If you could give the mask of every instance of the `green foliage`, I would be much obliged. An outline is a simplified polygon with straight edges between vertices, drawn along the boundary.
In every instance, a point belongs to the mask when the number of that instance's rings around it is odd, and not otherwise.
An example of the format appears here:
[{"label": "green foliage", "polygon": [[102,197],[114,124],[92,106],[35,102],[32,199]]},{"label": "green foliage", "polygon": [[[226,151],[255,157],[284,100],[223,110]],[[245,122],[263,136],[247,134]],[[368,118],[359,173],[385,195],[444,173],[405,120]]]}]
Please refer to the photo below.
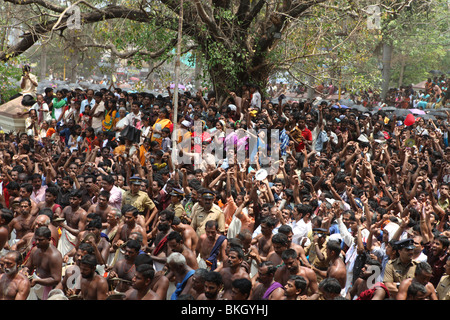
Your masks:
[{"label": "green foliage", "polygon": [[21,89],[15,84],[20,80],[22,73],[22,69],[16,65],[20,64],[18,58],[14,61],[10,61],[9,63],[0,63],[0,86],[1,104],[9,100],[9,98],[18,93]]}]

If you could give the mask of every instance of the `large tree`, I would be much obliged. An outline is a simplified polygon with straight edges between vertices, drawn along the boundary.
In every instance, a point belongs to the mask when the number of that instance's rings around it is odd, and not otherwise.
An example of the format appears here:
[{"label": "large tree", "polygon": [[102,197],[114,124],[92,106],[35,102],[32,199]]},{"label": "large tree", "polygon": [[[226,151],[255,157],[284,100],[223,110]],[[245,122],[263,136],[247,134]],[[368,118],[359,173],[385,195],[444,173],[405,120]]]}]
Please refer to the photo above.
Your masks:
[{"label": "large tree", "polygon": [[[285,62],[286,56],[280,53],[279,47],[280,43],[291,48],[302,47],[306,50],[290,58],[290,62],[297,63],[307,56],[326,55],[333,60],[342,59],[335,54],[343,48],[338,42],[323,52],[323,41],[317,42],[320,47],[303,46],[304,42],[292,45],[288,43],[292,28],[304,28],[306,19],[318,20],[320,25],[330,20],[326,12],[341,12],[343,16],[352,17],[355,21],[368,16],[367,5],[374,1],[335,0],[184,0],[182,28],[185,43],[184,48],[197,47],[197,58],[200,54],[214,87],[220,98],[224,97],[228,90],[235,90],[246,81],[265,86],[272,72]],[[147,43],[147,47],[135,39],[127,43],[126,38],[119,37],[120,45],[113,41],[84,43],[84,45],[107,49],[117,56],[123,58],[130,58],[137,55],[147,60],[165,55],[176,42],[180,9],[178,0],[143,0],[135,1],[117,0],[108,4],[100,1],[85,1],[81,0],[74,3],[79,9],[81,25],[118,20],[124,20],[152,26],[153,30],[166,30],[167,36],[165,43]],[[61,34],[74,23],[74,13],[72,8],[49,0],[3,0],[17,6],[25,6],[36,12],[36,18],[27,20],[26,29],[18,42],[0,52],[0,60],[5,61],[24,52],[44,37]],[[384,2],[383,10],[394,8],[401,9],[412,0],[391,0]]]}]

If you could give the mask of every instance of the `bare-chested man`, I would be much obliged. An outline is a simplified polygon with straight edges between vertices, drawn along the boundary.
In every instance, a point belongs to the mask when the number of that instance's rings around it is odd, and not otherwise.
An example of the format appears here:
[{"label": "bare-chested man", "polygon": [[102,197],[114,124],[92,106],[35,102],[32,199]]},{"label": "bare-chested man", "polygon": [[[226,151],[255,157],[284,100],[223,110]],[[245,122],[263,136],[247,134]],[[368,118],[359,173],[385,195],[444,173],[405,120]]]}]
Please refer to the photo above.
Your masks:
[{"label": "bare-chested man", "polygon": [[184,243],[183,238],[181,234],[175,231],[172,231],[167,237],[167,242],[169,250],[169,254],[172,252],[178,252],[182,254],[186,259],[187,264],[193,269],[196,270],[198,267],[198,265],[195,253],[187,247]]},{"label": "bare-chested man", "polygon": [[242,249],[238,247],[234,246],[230,248],[228,254],[228,266],[221,269],[219,272],[222,275],[223,287],[222,299],[227,300],[232,300],[232,284],[234,280],[244,278],[250,280],[250,277],[246,269],[242,267],[242,263],[244,258],[244,253]]},{"label": "bare-chested man", "polygon": [[180,253],[174,252],[169,255],[167,262],[167,266],[169,271],[168,278],[175,278],[176,289],[171,296],[171,300],[177,300],[180,295],[187,294],[190,292],[193,285],[193,275],[195,271],[187,265],[185,257]]},{"label": "bare-chested man", "polygon": [[104,190],[101,190],[99,194],[97,199],[97,203],[90,206],[87,212],[90,213],[94,213],[100,216],[104,228],[108,227],[107,220],[108,215],[111,211],[113,207],[108,204],[110,195],[108,191]]},{"label": "bare-chested man", "polygon": [[39,211],[43,210],[45,208],[50,208],[53,213],[55,217],[61,217],[62,215],[62,207],[58,204],[56,202],[58,195],[58,189],[55,187],[48,187],[45,191],[45,197],[44,201],[40,201],[37,205],[39,209]]},{"label": "bare-chested man", "polygon": [[10,223],[14,218],[12,211],[6,208],[2,208],[0,211],[0,252],[6,247],[4,246],[8,246],[8,241],[10,236],[10,232],[9,225]]},{"label": "bare-chested man", "polygon": [[178,232],[182,235],[184,244],[191,250],[194,251],[197,245],[198,241],[198,236],[194,229],[188,224],[185,224],[181,222],[180,218],[179,218],[175,216],[172,223],[172,228],[173,230]]},{"label": "bare-chested man", "polygon": [[55,288],[63,291],[67,297],[74,296],[79,294],[81,290],[81,280],[80,265],[82,257],[89,254],[94,254],[94,249],[91,244],[85,243],[81,243],[78,248],[74,256],[74,265],[69,266],[64,270],[64,274],[62,279],[60,283]]},{"label": "bare-chested man", "polygon": [[397,295],[396,296],[396,300],[406,300],[408,295],[408,289],[411,284],[415,282],[422,284],[426,289],[428,293],[424,295],[424,299],[429,300],[438,300],[437,294],[435,289],[433,285],[430,281],[433,275],[433,270],[429,263],[425,262],[421,262],[416,265],[415,273],[414,274],[414,278],[409,278],[402,281],[399,286]]},{"label": "bare-chested man", "polygon": [[272,262],[275,266],[277,266],[281,265],[283,261],[282,260],[281,256],[283,252],[289,248],[289,244],[288,239],[286,235],[281,233],[276,234],[272,236],[272,241],[273,251],[268,254],[267,259],[267,260]]},{"label": "bare-chested man", "polygon": [[56,286],[61,281],[62,271],[62,258],[61,254],[53,244],[51,244],[51,230],[47,227],[43,226],[36,229],[35,236],[36,247],[33,248],[27,260],[24,265],[23,272],[30,275],[34,275],[31,281],[31,287],[38,285],[42,286],[44,290],[36,290],[35,292],[37,299],[46,300],[48,292]]},{"label": "bare-chested man", "polygon": [[20,199],[30,199],[31,205],[30,204],[31,209],[30,211],[31,215],[36,216],[39,210],[36,202],[31,199],[31,196],[33,192],[33,185],[29,183],[25,183],[20,185],[19,194]]},{"label": "bare-chested man", "polygon": [[[51,223],[50,218],[46,215],[38,215],[35,220],[33,224],[33,229],[22,237],[21,239],[11,246],[11,249],[17,251],[21,253],[22,257],[26,257],[29,252],[33,249],[36,244],[35,241],[35,231],[40,227],[49,227]],[[51,242],[56,248],[56,242],[54,238],[55,236],[58,237],[57,232],[56,234],[52,233],[51,238]]]},{"label": "bare-chested man", "polygon": [[226,250],[227,244],[227,240],[225,236],[219,234],[218,229],[218,224],[216,220],[208,220],[205,225],[205,233],[199,237],[199,241],[195,250],[200,268],[204,268],[209,269],[213,272],[216,269],[219,262],[222,263],[227,260]]},{"label": "bare-chested man", "polygon": [[294,249],[297,253],[300,260],[303,266],[310,267],[310,264],[307,258],[305,253],[305,249],[300,245],[293,242],[292,241],[293,237],[293,233],[292,228],[290,225],[286,224],[279,227],[278,232],[279,233],[285,234],[288,238],[289,248]]},{"label": "bare-chested man", "polygon": [[154,277],[155,272],[152,266],[147,264],[143,264],[136,267],[135,275],[132,280],[132,288],[128,290],[125,294],[124,300],[162,300],[151,288],[151,283]]},{"label": "bare-chested man", "polygon": [[20,252],[15,251],[9,251],[2,259],[2,268],[4,273],[0,275],[0,300],[26,300],[29,294],[30,290],[30,282],[28,278],[24,274],[20,273],[18,268],[21,258]]},{"label": "bare-chested man", "polygon": [[147,247],[147,235],[145,229],[140,225],[136,223],[137,215],[138,217],[138,212],[136,208],[130,205],[124,205],[122,208],[122,215],[124,219],[124,223],[120,225],[112,242],[114,249],[121,247],[128,239],[132,232],[140,232],[143,236],[143,240],[142,245]]},{"label": "bare-chested man", "polygon": [[20,215],[14,218],[10,223],[10,230],[15,230],[15,236],[16,240],[20,239],[26,234],[32,230],[32,226],[36,216],[32,215],[31,212],[32,207],[31,206],[31,200],[28,198],[22,198],[20,201]]},{"label": "bare-chested man", "polygon": [[314,271],[309,268],[301,266],[296,252],[294,249],[286,249],[282,254],[282,259],[284,264],[278,268],[274,276],[274,280],[280,283],[284,286],[292,275],[298,275],[303,277],[307,282],[307,288],[308,296],[313,300],[317,299],[318,293],[318,288],[317,277]]},{"label": "bare-chested man", "polygon": [[128,240],[124,249],[124,259],[118,260],[109,273],[108,278],[109,279],[118,278],[116,288],[115,286],[115,291],[124,293],[130,288],[132,280],[135,274],[135,259],[139,254],[141,247],[141,243],[137,240]]},{"label": "bare-chested man", "polygon": [[97,264],[95,256],[89,254],[82,257],[80,264],[81,280],[81,290],[80,294],[83,300],[104,300],[107,298],[108,290],[108,284],[106,279],[95,272]]},{"label": "bare-chested man", "polygon": [[327,259],[329,262],[329,266],[326,271],[322,271],[312,266],[312,269],[322,277],[325,278],[333,278],[338,280],[342,288],[345,288],[347,273],[346,266],[344,262],[340,257],[341,249],[340,242],[333,240],[327,242],[326,247]]},{"label": "bare-chested man", "polygon": [[154,262],[154,266],[156,271],[162,270],[167,260],[169,253],[167,242],[167,235],[173,231],[171,227],[175,215],[174,211],[168,210],[164,210],[159,213],[159,220],[156,226],[156,231],[152,231],[151,234],[156,234],[153,241],[153,245],[149,249],[151,253],[150,255]]},{"label": "bare-chested man", "polygon": [[252,253],[251,256],[256,259],[258,264],[264,261],[267,261],[267,257],[273,250],[272,240],[273,230],[276,226],[278,222],[278,220],[270,216],[268,216],[262,220],[260,225],[261,229],[261,233],[252,240],[252,244],[257,250],[257,254]]},{"label": "bare-chested man", "polygon": [[65,220],[65,223],[61,224],[62,234],[60,240],[58,244],[58,249],[63,256],[67,253],[71,251],[75,246],[76,238],[78,234],[84,230],[86,225],[87,219],[87,213],[84,209],[80,207],[82,196],[80,189],[71,191],[69,199],[70,205],[65,207],[62,212],[62,216]]}]

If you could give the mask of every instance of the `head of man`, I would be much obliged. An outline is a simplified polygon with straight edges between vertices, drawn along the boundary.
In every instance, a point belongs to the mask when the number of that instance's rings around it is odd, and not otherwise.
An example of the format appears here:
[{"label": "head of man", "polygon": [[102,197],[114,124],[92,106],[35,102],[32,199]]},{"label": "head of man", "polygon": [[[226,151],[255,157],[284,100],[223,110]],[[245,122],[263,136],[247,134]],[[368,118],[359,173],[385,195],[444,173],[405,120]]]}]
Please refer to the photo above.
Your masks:
[{"label": "head of man", "polygon": [[49,224],[50,226],[51,220],[48,215],[43,214],[41,214],[37,216],[33,223],[34,229],[32,230],[35,230],[40,227],[47,226],[48,228]]},{"label": "head of man", "polygon": [[302,295],[306,293],[307,283],[304,277],[302,276],[296,275],[292,275],[287,281],[286,285],[284,286],[285,292],[286,293],[284,293],[286,297],[294,297]]},{"label": "head of man", "polygon": [[89,254],[93,255],[95,254],[94,249],[91,244],[90,244],[83,242],[78,246],[77,252],[76,250],[74,257],[74,261],[76,265],[80,266],[81,262],[81,260],[84,256]]},{"label": "head of man", "polygon": [[58,195],[58,189],[55,187],[48,187],[45,192],[45,200],[47,204],[51,204],[55,203],[56,200]]},{"label": "head of man", "polygon": [[128,240],[126,245],[125,248],[124,257],[127,261],[131,262],[135,262],[134,261],[139,254],[139,252],[141,248],[141,243],[137,240],[130,239],[132,240]]},{"label": "head of man", "polygon": [[267,237],[271,237],[273,230],[277,225],[278,223],[278,219],[268,216],[262,220],[260,225],[261,227],[261,233],[265,236]]},{"label": "head of man", "polygon": [[33,191],[33,185],[28,183],[23,183],[25,184],[21,184],[20,187],[19,194],[21,198],[30,198],[31,195]]},{"label": "head of man", "polygon": [[428,284],[433,275],[433,270],[429,263],[422,261],[424,262],[421,262],[416,265],[415,274],[415,279],[420,283],[424,285]]},{"label": "head of man", "polygon": [[360,277],[365,280],[369,279],[374,273],[381,272],[382,266],[380,262],[374,259],[368,259],[364,265],[361,269]]},{"label": "head of man", "polygon": [[293,249],[288,249],[284,251],[283,252],[281,256],[281,257],[284,263],[284,264],[291,274],[296,274],[299,270],[300,264],[298,258],[297,252]]},{"label": "head of man", "polygon": [[222,275],[219,273],[214,271],[210,271],[206,274],[205,279],[205,288],[204,293],[205,295],[208,299],[212,300],[216,299],[223,286],[223,282]]},{"label": "head of man", "polygon": [[103,175],[102,178],[102,185],[103,189],[109,192],[110,192],[112,188],[113,188],[115,184],[115,180],[114,180],[113,176],[109,175]]},{"label": "head of man", "polygon": [[3,270],[5,274],[9,277],[13,277],[17,274],[18,270],[18,267],[21,261],[21,254],[17,251],[10,251],[4,255],[2,259]]},{"label": "head of man", "polygon": [[22,198],[19,205],[20,207],[20,213],[23,215],[28,215],[31,213],[32,205],[31,200],[28,198]]},{"label": "head of man", "polygon": [[278,232],[272,236],[272,243],[275,253],[277,253],[280,257],[282,253],[282,252],[288,249],[289,247],[289,242],[288,237],[284,234]]},{"label": "head of man", "polygon": [[204,289],[205,277],[208,272],[208,270],[203,268],[200,268],[196,269],[192,277],[192,288],[198,293],[203,293],[204,291]]},{"label": "head of man", "polygon": [[97,260],[94,254],[87,254],[82,257],[80,261],[80,272],[82,277],[86,279],[91,279],[94,277],[97,264]]},{"label": "head of man", "polygon": [[260,264],[258,268],[257,278],[258,282],[262,283],[264,285],[269,285],[272,281],[274,276],[277,269],[275,265],[270,261],[265,261]]},{"label": "head of man", "polygon": [[146,264],[141,264],[137,266],[136,267],[136,271],[134,276],[132,280],[132,286],[135,290],[140,291],[148,290],[149,287],[154,277],[155,273],[155,271],[152,265]]},{"label": "head of man", "polygon": [[341,252],[341,246],[339,242],[335,240],[331,240],[327,242],[326,248],[327,258],[329,261],[333,261],[335,259],[339,258],[339,256]]},{"label": "head of man", "polygon": [[124,222],[129,226],[133,226],[135,224],[138,214],[138,210],[134,207],[130,205],[124,205],[122,208],[122,214],[124,218]]},{"label": "head of man", "polygon": [[101,209],[105,209],[108,207],[109,197],[110,199],[110,194],[108,191],[104,190],[103,190],[99,193],[98,200],[98,205]]},{"label": "head of man", "polygon": [[212,208],[214,201],[215,196],[212,191],[208,190],[206,190],[202,192],[202,194],[203,206],[206,211],[208,211]]},{"label": "head of man", "polygon": [[426,287],[422,284],[418,282],[411,282],[410,286],[408,287],[406,300],[426,300],[427,294],[428,296],[428,291]]},{"label": "head of man", "polygon": [[36,173],[31,176],[32,182],[32,183],[34,190],[39,190],[42,186],[42,178],[40,174]]},{"label": "head of man", "polygon": [[205,227],[205,231],[207,239],[212,242],[215,242],[218,231],[218,222],[215,220],[210,220],[206,222]]},{"label": "head of man", "polygon": [[62,178],[61,184],[61,188],[63,192],[67,192],[71,189],[73,185],[73,181],[71,177],[67,176],[66,176]]},{"label": "head of man", "polygon": [[166,210],[161,211],[159,214],[159,222],[157,227],[159,231],[164,232],[166,232],[170,230],[175,214],[174,211],[166,209]]},{"label": "head of man", "polygon": [[168,246],[172,252],[177,252],[181,253],[182,252],[184,247],[183,244],[183,238],[179,232],[173,231],[169,233],[167,237],[167,242]]},{"label": "head of man", "polygon": [[49,247],[51,240],[51,231],[47,226],[43,226],[36,229],[34,234],[34,238],[36,243],[36,246],[43,251],[44,251]]},{"label": "head of man", "polygon": [[342,289],[338,280],[334,278],[324,278],[319,284],[319,292],[322,297],[326,300],[333,300],[338,296],[339,296]]},{"label": "head of man", "polygon": [[185,273],[187,266],[186,258],[180,253],[178,252],[172,252],[167,259],[167,265],[170,271],[171,271],[176,275],[182,275]]},{"label": "head of man", "polygon": [[239,247],[234,246],[230,247],[228,254],[228,265],[232,268],[236,268],[240,267],[243,261],[244,257],[244,253],[242,249]]},{"label": "head of man", "polygon": [[81,203],[82,199],[82,195],[81,190],[78,189],[74,189],[70,194],[69,199],[70,205],[72,209],[78,209]]},{"label": "head of man", "polygon": [[439,236],[435,238],[432,245],[432,251],[434,256],[440,256],[442,253],[447,251],[449,247],[450,242],[448,238],[444,236]]},{"label": "head of man", "polygon": [[414,251],[415,247],[414,244],[413,239],[404,239],[406,240],[401,240],[396,242],[396,246],[398,249],[399,257],[402,263],[408,263],[412,261],[414,255]]},{"label": "head of man", "polygon": [[233,280],[232,285],[232,291],[231,296],[232,300],[247,300],[249,297],[251,292],[252,286],[252,285],[251,281],[245,278],[239,278],[241,279],[237,279]]}]

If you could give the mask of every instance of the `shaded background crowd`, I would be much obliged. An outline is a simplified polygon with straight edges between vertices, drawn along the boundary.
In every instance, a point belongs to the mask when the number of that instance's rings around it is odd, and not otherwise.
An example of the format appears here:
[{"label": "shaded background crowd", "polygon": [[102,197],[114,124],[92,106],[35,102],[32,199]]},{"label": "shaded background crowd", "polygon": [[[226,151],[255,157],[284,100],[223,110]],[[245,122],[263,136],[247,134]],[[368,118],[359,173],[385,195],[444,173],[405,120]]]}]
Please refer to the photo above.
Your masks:
[{"label": "shaded background crowd", "polygon": [[[449,217],[450,147],[448,143],[448,79],[441,77],[430,80],[423,92],[413,92],[406,87],[391,93],[385,106],[366,91],[359,108],[344,105],[336,100],[291,101],[284,96],[268,100],[256,85],[242,85],[219,104],[215,92],[180,92],[178,109],[173,108],[173,93],[169,88],[165,96],[146,93],[130,93],[111,87],[97,91],[80,88],[33,92],[33,83],[23,97],[30,95],[36,100],[20,114],[26,116],[26,132],[0,132],[1,193],[0,244],[2,251],[0,289],[1,299],[26,299],[227,300],[449,299]],[[193,164],[179,163],[172,157],[173,140],[194,142],[188,145],[177,144],[175,153],[191,159]],[[225,146],[219,162],[216,152],[208,148],[213,142]],[[200,135],[193,130],[195,121],[200,121],[203,130]],[[277,143],[272,145],[270,131],[278,130]],[[246,152],[246,161],[238,162],[236,153]],[[174,138],[174,126],[184,130]],[[280,157],[275,161],[269,156],[276,151]],[[250,139],[257,140],[252,149]]]}]

